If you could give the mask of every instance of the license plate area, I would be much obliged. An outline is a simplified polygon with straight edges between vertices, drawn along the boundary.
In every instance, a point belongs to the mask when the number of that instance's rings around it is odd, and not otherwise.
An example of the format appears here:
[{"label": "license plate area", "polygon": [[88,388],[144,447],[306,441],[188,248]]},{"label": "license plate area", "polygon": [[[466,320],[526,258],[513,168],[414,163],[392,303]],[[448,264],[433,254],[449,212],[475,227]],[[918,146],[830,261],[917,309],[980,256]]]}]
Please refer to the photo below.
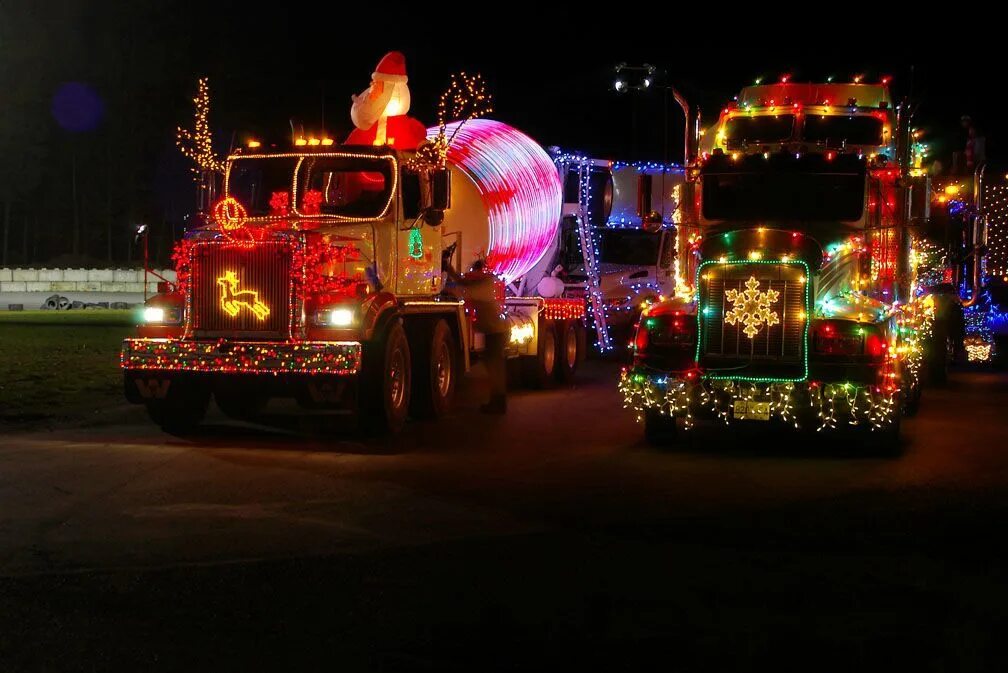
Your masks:
[{"label": "license plate area", "polygon": [[745,420],[768,421],[770,417],[770,408],[771,404],[769,401],[753,400],[735,400],[733,404],[733,417],[737,420]]}]

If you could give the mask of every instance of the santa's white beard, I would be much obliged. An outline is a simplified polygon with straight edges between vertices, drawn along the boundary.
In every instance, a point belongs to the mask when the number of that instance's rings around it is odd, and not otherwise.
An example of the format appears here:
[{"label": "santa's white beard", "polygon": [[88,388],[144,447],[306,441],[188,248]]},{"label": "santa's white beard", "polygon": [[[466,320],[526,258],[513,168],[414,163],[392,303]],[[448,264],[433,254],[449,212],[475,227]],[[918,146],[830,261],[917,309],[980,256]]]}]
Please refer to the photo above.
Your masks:
[{"label": "santa's white beard", "polygon": [[361,130],[369,129],[384,115],[401,115],[408,111],[410,104],[410,97],[409,90],[405,83],[385,83],[381,86],[376,86],[376,81],[360,94],[352,97],[351,118],[355,126]]}]

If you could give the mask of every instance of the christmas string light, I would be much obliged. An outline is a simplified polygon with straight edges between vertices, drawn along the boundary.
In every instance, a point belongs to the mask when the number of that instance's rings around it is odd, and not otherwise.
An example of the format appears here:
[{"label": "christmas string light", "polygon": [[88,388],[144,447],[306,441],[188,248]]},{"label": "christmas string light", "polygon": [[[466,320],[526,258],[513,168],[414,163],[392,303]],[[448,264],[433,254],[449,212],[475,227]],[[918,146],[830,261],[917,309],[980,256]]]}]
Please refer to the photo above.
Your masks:
[{"label": "christmas string light", "polygon": [[563,152],[555,148],[551,148],[556,171],[563,183],[572,177],[575,172],[578,180],[578,211],[576,216],[577,234],[576,240],[584,267],[586,279],[584,288],[588,305],[589,327],[596,334],[595,345],[601,351],[610,351],[613,347],[606,318],[608,309],[605,304],[600,285],[599,266],[599,238],[591,222],[591,201],[592,197],[591,180],[592,169],[599,162],[581,154]]},{"label": "christmas string light", "polygon": [[176,339],[128,338],[124,340],[120,367],[130,370],[186,371],[238,374],[250,372],[258,374],[318,374],[351,375],[359,372],[361,361],[361,344],[357,342],[301,342],[279,343],[228,341],[224,349],[216,342]]},{"label": "christmas string light", "polygon": [[[411,171],[422,172],[445,168],[449,149],[461,129],[467,122],[485,117],[493,112],[492,98],[480,74],[468,75],[465,71],[452,75],[450,86],[440,95],[437,113],[438,124],[436,134],[432,129],[428,129],[428,139],[417,148],[417,153],[406,162],[406,167]],[[451,132],[449,136],[449,122],[453,122]]]},{"label": "christmas string light", "polygon": [[[562,186],[554,163],[542,148],[525,134],[501,122],[483,119],[474,119],[468,123],[454,122],[445,127],[456,140],[448,146],[447,161],[465,173],[474,183],[487,211],[490,235],[487,256],[488,268],[508,283],[529,272],[549,250],[557,236],[562,202]],[[429,128],[427,138],[432,139],[439,131]]]},{"label": "christmas string light", "polygon": [[645,412],[650,410],[669,417],[683,417],[686,430],[694,427],[696,415],[702,413],[729,425],[736,402],[749,403],[766,398],[770,415],[797,429],[802,428],[800,408],[806,408],[817,421],[816,431],[836,429],[842,415],[850,425],[867,425],[873,430],[882,430],[893,423],[899,411],[897,390],[887,390],[882,386],[851,382],[827,383],[812,382],[802,388],[807,392],[807,404],[803,405],[799,387],[791,382],[764,384],[731,380],[693,382],[666,377],[650,377],[623,370],[618,387],[623,396],[623,407],[635,412],[638,422],[643,420]]},{"label": "christmas string light", "polygon": [[585,316],[585,304],[582,299],[568,298],[544,298],[541,312],[541,316],[548,320],[582,320]]}]

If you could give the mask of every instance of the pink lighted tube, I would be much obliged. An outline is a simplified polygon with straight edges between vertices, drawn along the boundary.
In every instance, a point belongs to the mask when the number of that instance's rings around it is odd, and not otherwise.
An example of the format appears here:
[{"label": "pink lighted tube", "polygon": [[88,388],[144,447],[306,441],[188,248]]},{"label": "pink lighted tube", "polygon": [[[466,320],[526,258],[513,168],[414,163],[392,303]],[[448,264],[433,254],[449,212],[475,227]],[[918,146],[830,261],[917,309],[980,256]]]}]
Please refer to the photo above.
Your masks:
[{"label": "pink lighted tube", "polygon": [[[475,184],[488,213],[489,224],[488,267],[508,283],[529,272],[541,259],[557,238],[562,202],[562,187],[556,167],[548,154],[532,139],[516,129],[497,121],[478,119],[466,122],[458,132],[448,150],[447,161],[462,170]],[[459,125],[455,122],[446,126],[449,139]],[[428,129],[428,139],[436,136],[438,127]]]}]

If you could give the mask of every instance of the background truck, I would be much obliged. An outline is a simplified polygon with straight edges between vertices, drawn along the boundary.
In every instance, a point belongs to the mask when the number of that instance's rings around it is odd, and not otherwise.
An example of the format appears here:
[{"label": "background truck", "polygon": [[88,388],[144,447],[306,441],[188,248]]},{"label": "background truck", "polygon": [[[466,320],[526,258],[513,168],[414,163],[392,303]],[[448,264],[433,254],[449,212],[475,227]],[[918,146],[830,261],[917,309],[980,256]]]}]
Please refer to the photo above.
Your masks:
[{"label": "background truck", "polygon": [[929,375],[934,382],[944,383],[948,364],[955,361],[983,365],[992,363],[1003,367],[1008,355],[1008,237],[1008,176],[981,161],[971,173],[952,172],[932,177],[933,193],[931,204],[932,214],[923,244],[918,251],[918,263],[921,269],[920,287],[935,296],[936,312],[933,336],[934,345],[929,358]]},{"label": "background truck", "polygon": [[[589,226],[591,201],[585,162],[551,157],[529,137],[498,121],[476,120],[447,129],[454,137],[444,171],[415,171],[411,167],[412,152],[367,146],[334,146],[330,139],[310,139],[291,150],[255,148],[229,156],[219,195],[212,181],[206,182],[207,222],[184,237],[174,252],[178,283],[159,285],[161,292],[148,300],[137,336],[123,341],[122,360],[127,400],[145,404],[153,420],[170,432],[185,432],[200,422],[212,395],[225,414],[251,418],[273,396],[295,397],[305,407],[348,407],[358,411],[367,427],[398,431],[408,416],[438,417],[450,410],[457,381],[483,349],[483,335],[473,328],[474,314],[461,296],[442,285],[442,256],[463,270],[482,255],[501,280],[501,309],[510,324],[510,356],[520,361],[526,381],[539,386],[572,379],[586,352],[586,305],[598,319],[590,322],[603,345],[607,337]],[[577,292],[552,273],[564,253],[561,218],[573,217],[586,272]],[[563,184],[571,173],[586,183],[565,202]]]},{"label": "background truck", "polygon": [[683,285],[677,266],[678,227],[683,223],[681,207],[685,172],[682,166],[651,163],[614,163],[611,169],[613,184],[612,210],[604,225],[597,230],[600,254],[600,283],[605,301],[610,328],[621,337],[619,341],[625,345],[644,305],[675,295],[677,286],[681,289]]},{"label": "background truck", "polygon": [[696,212],[691,215],[701,229],[696,248],[680,248],[679,268],[692,271],[692,290],[644,310],[635,336],[633,365],[620,378],[627,406],[637,410],[649,439],[662,443],[700,416],[725,421],[769,421],[824,430],[852,426],[870,427],[891,441],[898,436],[901,411],[913,412],[920,395],[920,370],[930,308],[914,294],[913,233],[926,215],[928,182],[910,173],[907,110],[894,105],[887,84],[784,83],[746,87],[706,133],[705,143],[688,167],[698,193]]}]

